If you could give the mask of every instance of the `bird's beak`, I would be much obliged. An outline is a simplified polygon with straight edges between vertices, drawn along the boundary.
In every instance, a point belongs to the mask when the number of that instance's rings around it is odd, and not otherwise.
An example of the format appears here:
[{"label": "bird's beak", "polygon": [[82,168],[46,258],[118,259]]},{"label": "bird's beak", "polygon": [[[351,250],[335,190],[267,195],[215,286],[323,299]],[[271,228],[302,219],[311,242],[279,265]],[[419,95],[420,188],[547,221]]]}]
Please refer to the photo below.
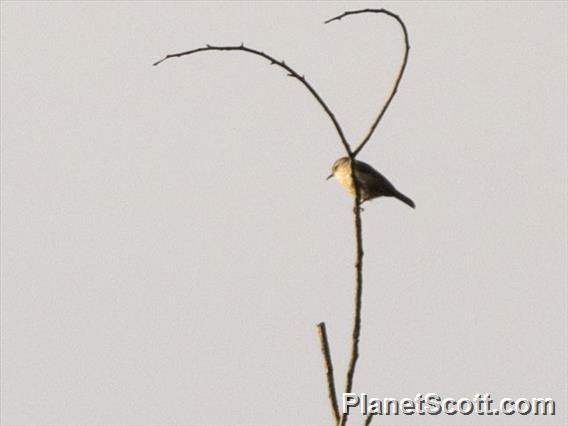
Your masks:
[{"label": "bird's beak", "polygon": [[332,174],[331,174],[325,179],[328,180],[334,176],[333,172]]}]

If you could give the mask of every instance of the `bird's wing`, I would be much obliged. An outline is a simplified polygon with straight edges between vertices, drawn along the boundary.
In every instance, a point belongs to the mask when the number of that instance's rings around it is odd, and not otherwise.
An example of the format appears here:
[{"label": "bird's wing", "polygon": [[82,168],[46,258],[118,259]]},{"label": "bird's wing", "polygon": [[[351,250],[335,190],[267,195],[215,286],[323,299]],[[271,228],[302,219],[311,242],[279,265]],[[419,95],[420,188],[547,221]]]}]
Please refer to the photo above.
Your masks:
[{"label": "bird's wing", "polygon": [[372,176],[372,179],[368,180],[368,184],[372,185],[375,189],[381,192],[389,192],[395,190],[394,185],[384,176],[370,165],[359,160],[357,163],[359,171],[364,175],[366,174]]},{"label": "bird's wing", "polygon": [[384,178],[379,172],[370,165],[366,163],[361,161],[357,161],[357,165],[360,171],[364,173],[370,174],[378,177],[379,178]]}]

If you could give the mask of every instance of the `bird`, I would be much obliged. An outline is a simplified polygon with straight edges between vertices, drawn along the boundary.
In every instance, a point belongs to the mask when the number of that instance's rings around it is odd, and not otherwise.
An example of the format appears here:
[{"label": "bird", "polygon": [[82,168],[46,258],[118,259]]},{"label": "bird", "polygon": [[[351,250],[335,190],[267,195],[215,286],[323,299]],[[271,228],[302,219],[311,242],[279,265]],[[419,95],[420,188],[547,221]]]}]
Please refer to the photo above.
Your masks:
[{"label": "bird", "polygon": [[410,198],[398,191],[390,181],[370,165],[364,162],[353,159],[352,161],[349,157],[342,157],[335,161],[332,167],[332,173],[327,177],[327,181],[334,176],[338,181],[350,194],[355,195],[355,189],[353,183],[351,171],[351,163],[354,162],[355,166],[355,175],[359,185],[361,203],[383,196],[396,198],[411,207],[415,209],[415,203]]}]

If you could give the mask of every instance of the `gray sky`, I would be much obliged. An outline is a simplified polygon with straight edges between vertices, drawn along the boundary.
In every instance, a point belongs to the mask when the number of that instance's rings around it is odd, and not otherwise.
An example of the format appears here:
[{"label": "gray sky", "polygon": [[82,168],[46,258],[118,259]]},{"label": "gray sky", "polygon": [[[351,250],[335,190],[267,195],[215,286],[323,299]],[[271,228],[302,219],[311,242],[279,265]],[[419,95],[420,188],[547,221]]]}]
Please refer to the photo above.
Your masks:
[{"label": "gray sky", "polygon": [[557,417],[505,417],[397,416],[376,423],[404,425],[557,425],[566,424],[567,290],[567,74],[568,7],[565,2],[222,3],[2,2],[2,165],[2,425],[322,425],[331,423],[315,323],[327,322],[338,385],[342,390],[351,334],[354,247],[351,201],[335,181],[326,182],[332,162],[344,152],[329,119],[301,85],[261,59],[241,53],[208,53],[150,66],[166,54],[210,44],[245,44],[272,54],[306,75],[337,115],[350,141],[361,140],[391,87],[402,56],[401,32],[394,21],[378,15],[357,16],[325,26],[321,22],[346,10],[386,6],[405,19],[411,38],[410,60],[397,97],[360,158],[372,164],[418,204],[416,211],[393,199],[372,201],[364,210],[365,280],[361,352],[353,390],[377,397],[409,397],[430,392],[457,398],[490,392],[494,398],[551,397],[560,402]]}]

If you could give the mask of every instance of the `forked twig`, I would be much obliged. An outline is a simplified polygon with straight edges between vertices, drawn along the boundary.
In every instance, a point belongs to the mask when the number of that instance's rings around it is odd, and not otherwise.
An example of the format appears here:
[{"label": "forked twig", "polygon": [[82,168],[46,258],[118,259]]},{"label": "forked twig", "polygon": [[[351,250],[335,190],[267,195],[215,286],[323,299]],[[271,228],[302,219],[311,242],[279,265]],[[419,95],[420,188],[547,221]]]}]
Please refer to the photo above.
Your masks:
[{"label": "forked twig", "polygon": [[377,117],[374,121],[368,133],[359,145],[353,152],[353,156],[357,156],[358,154],[370,139],[389,106],[397,91],[404,72],[408,61],[410,46],[408,33],[405,24],[399,16],[385,9],[365,9],[363,10],[349,11],[328,20],[324,22],[326,24],[337,20],[338,21],[347,16],[364,13],[376,13],[385,14],[395,19],[401,26],[404,35],[405,49],[404,57],[396,80],[393,88],[387,100],[384,104]]},{"label": "forked twig", "polygon": [[[356,261],[355,265],[356,271],[355,308],[352,337],[352,346],[350,359],[348,368],[344,393],[350,393],[352,389],[355,370],[359,354],[359,343],[361,328],[362,294],[363,290],[363,277],[362,273],[363,257],[362,223],[361,219],[359,186],[354,172],[355,168],[352,166],[352,179],[355,189],[354,213],[356,241]],[[403,61],[394,86],[387,100],[381,109],[377,117],[374,121],[367,135],[350,156],[352,162],[368,142],[389,106],[397,91],[408,60],[410,46],[406,26],[399,16],[385,9],[363,9],[365,10],[349,11],[325,21],[326,24],[347,16],[364,13],[382,13],[392,17],[400,24],[403,30],[405,42],[405,52]],[[347,422],[348,412],[343,412],[338,426],[345,426]],[[372,416],[367,416],[365,424],[369,426],[372,420]]]},{"label": "forked twig", "polygon": [[325,323],[322,322],[317,325],[318,331],[320,337],[321,349],[323,355],[326,371],[326,375],[328,386],[328,394],[332,408],[332,412],[336,426],[340,420],[339,408],[337,400],[337,396],[335,386],[334,376],[330,350],[327,335]]},{"label": "forked twig", "polygon": [[307,80],[304,75],[301,75],[283,61],[279,61],[267,54],[261,51],[247,47],[243,44],[236,46],[215,46],[207,45],[204,47],[198,48],[183,52],[167,55],[162,59],[152,64],[156,66],[168,59],[190,55],[201,52],[212,51],[241,51],[246,52],[265,58],[273,65],[277,65],[287,71],[289,77],[293,77],[300,81],[316,99],[327,114],[331,120],[337,132],[346,151],[351,155],[351,148],[347,141],[342,129],[338,121],[333,113],[317,92]]},{"label": "forked twig", "polygon": [[[276,60],[271,56],[261,51],[246,47],[242,44],[238,46],[207,46],[169,55],[153,64],[155,66],[171,58],[184,56],[207,51],[242,51],[259,56],[287,71],[288,75],[300,81],[315,98],[331,120],[337,132],[349,158],[353,161],[370,139],[389,106],[397,91],[407,64],[410,48],[408,34],[405,24],[399,16],[385,9],[362,9],[364,10],[348,11],[324,22],[327,24],[347,16],[364,13],[382,13],[394,18],[401,26],[404,34],[405,50],[403,61],[393,88],[390,94],[373,123],[368,133],[356,149],[352,150],[336,117],[321,97],[307,80],[284,62]],[[361,328],[361,319],[363,280],[363,246],[359,183],[355,175],[355,167],[351,167],[353,181],[355,193],[353,209],[356,240],[356,257],[355,268],[356,272],[355,289],[355,309],[353,326],[351,354],[346,377],[345,393],[351,393],[355,369],[359,354],[359,343]],[[338,404],[328,339],[324,322],[317,325],[319,331],[322,352],[326,368],[326,375],[328,387],[328,393],[336,426],[346,426],[348,413],[339,414],[339,408]],[[370,415],[365,420],[365,425],[369,426],[374,416]]]}]

